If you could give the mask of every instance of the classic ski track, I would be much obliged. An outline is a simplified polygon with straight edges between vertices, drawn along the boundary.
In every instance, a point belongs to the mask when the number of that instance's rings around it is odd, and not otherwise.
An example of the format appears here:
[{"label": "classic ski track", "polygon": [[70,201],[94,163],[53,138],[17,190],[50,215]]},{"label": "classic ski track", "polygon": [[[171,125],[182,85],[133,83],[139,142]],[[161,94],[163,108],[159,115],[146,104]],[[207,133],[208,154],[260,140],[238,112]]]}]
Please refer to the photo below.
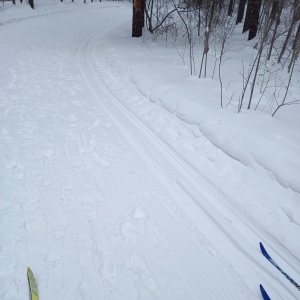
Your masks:
[{"label": "classic ski track", "polygon": [[[182,227],[175,223],[154,197],[155,205],[148,203],[149,205],[141,204],[142,207],[148,206],[146,210],[151,212],[150,217],[155,217],[155,221],[162,226],[161,227],[166,233],[166,238],[171,246],[176,246],[171,248],[173,248],[179,262],[181,261],[182,269],[187,275],[192,273],[192,282],[194,289],[195,300],[199,294],[204,293],[196,279],[199,277],[199,270],[204,269],[206,273],[210,273],[212,275],[207,278],[206,286],[212,283],[207,279],[212,278],[217,278],[218,276],[217,272],[212,269],[210,263],[214,262],[214,257],[209,263],[208,257],[203,257],[198,253],[196,248],[186,246],[191,244],[191,240],[187,238],[186,230],[183,230]],[[80,70],[89,89],[98,102],[99,100],[95,90],[90,82],[96,79],[95,83],[98,81],[95,73],[90,74],[93,76],[87,76],[84,69],[85,62],[88,63],[89,72],[92,70],[89,62],[88,55],[90,44],[96,34],[91,34],[79,47],[77,57]],[[208,299],[221,299],[223,294],[227,295],[227,298],[232,298],[232,283],[230,280],[226,285],[227,278],[219,278],[221,279],[214,284],[224,283],[222,286],[222,290],[213,288],[207,292],[206,297]],[[127,131],[121,130],[122,126],[114,115],[106,106],[101,103],[99,103],[106,113],[110,116],[118,128],[121,132],[125,139],[129,139]],[[130,137],[130,143],[137,151],[142,160],[149,164],[148,157],[143,155],[135,140]],[[85,57],[86,61],[80,61],[80,57]],[[125,169],[123,177],[127,179]],[[179,236],[174,235],[174,228]],[[170,190],[170,194],[177,194]],[[188,257],[193,259],[187,259],[187,253],[189,254]],[[193,242],[197,245],[197,241]],[[220,263],[218,259],[216,263]],[[249,289],[247,293],[251,293]]]},{"label": "classic ski track", "polygon": [[[201,180],[196,175],[194,178],[194,172],[189,164],[181,158],[166,144],[149,129],[145,126],[143,122],[131,113],[118,99],[105,83],[95,68],[91,59],[91,44],[100,32],[97,32],[87,37],[80,45],[77,53],[78,65],[84,80],[89,90],[103,109],[112,119],[116,126],[133,147],[139,153],[142,160],[150,166],[149,170],[157,177],[165,182],[164,186],[172,196],[172,199],[179,199],[179,196],[188,197],[199,205],[199,200],[194,198],[195,193],[189,191],[189,184],[191,184],[193,190],[207,193],[200,184]],[[169,244],[180,250],[176,254],[180,264],[183,266],[183,273],[190,274],[185,266],[189,266],[196,279],[199,269],[196,265],[201,265],[206,272],[215,270],[204,268],[207,264],[195,249],[190,249],[184,241],[190,240],[186,237],[187,229],[174,221],[170,214],[166,214],[166,209],[162,206],[159,198],[155,195],[151,195],[151,201],[139,201],[141,205],[160,226],[166,234],[165,238],[168,240]],[[213,291],[206,294],[205,298],[223,299],[226,294],[226,298],[233,298],[228,296],[233,293],[229,286],[223,285],[221,290],[217,288]],[[169,169],[179,178],[178,174],[189,174],[187,182],[179,182],[177,178],[175,182],[179,188],[174,187],[172,188],[168,176]],[[114,201],[106,208],[114,213],[120,214],[125,211],[125,203],[120,204]],[[66,136],[63,144],[64,148],[71,180],[73,181],[73,175],[70,161],[72,159],[68,153],[67,140]],[[108,103],[103,103],[97,94],[97,85],[100,90],[113,104],[110,108]],[[127,183],[133,180],[126,173],[125,165],[120,165],[120,177],[124,177]],[[220,221],[217,226],[230,238],[230,226],[225,222],[227,230],[221,227],[225,224]],[[213,218],[213,213],[217,209],[210,205],[212,210],[208,209],[212,214],[208,214],[212,222],[216,224],[217,218]],[[96,239],[95,228],[90,223],[89,228],[93,234],[92,239],[93,244]],[[195,265],[190,262],[186,256],[187,252],[191,254],[195,261]],[[196,280],[192,281],[196,295],[199,291]],[[180,208],[178,202],[171,200],[175,204],[177,211],[185,213]],[[134,129],[138,137],[130,132],[130,127]],[[87,62],[88,68],[84,68],[82,59]],[[91,82],[94,78],[93,84],[89,83],[90,79],[87,74],[92,74]],[[168,160],[169,168],[164,166],[164,160]],[[249,251],[244,249],[243,252],[249,258]],[[178,236],[173,235],[174,227],[179,234]],[[102,33],[109,26],[103,26],[100,33]],[[231,239],[237,247],[238,245],[238,240]],[[64,124],[61,122],[62,131],[64,131]],[[146,145],[142,145],[142,141],[147,141]],[[219,210],[218,215],[224,216]],[[201,209],[207,212],[203,205]],[[83,274],[86,271],[81,266]],[[253,258],[252,260],[256,265],[257,263]],[[162,158],[158,157],[161,152]],[[114,184],[110,181],[112,188]],[[85,273],[83,278],[87,279]],[[196,246],[198,242],[195,238]],[[64,252],[64,256],[69,254]],[[63,243],[67,240],[64,238]],[[146,139],[142,137],[145,135]]]},{"label": "classic ski track", "polygon": [[[105,92],[106,96],[112,101],[114,106],[108,109],[105,104],[105,109],[122,131],[126,137],[130,137],[130,141],[141,156],[144,156],[145,161],[149,163],[149,159],[162,172],[157,172],[162,179],[168,182],[167,176],[169,169],[163,167],[157,160],[158,157],[163,157],[163,161],[168,162],[172,169],[179,169],[178,174],[185,175],[184,178],[188,178],[187,182],[181,183],[176,177],[176,183],[182,190],[186,194],[196,203],[225,234],[244,254],[248,255],[255,264],[260,263],[249,252],[242,248],[238,242],[232,238],[232,232],[230,233],[223,228],[229,227],[227,221],[221,223],[217,218],[225,220],[224,216],[208,201],[206,204],[209,207],[204,207],[192,194],[187,186],[188,182],[192,183],[194,189],[196,189],[207,199],[214,199],[215,196],[208,191],[204,189],[199,184],[195,173],[190,174],[189,169],[177,154],[170,150],[168,146],[163,143],[139,120],[125,107],[117,100],[112,92],[108,89],[91,62],[89,54],[89,47],[87,47],[87,52],[86,54],[89,67],[89,71],[99,80],[96,81]],[[130,130],[124,132],[126,122],[133,123],[136,133],[142,132],[139,136],[147,136],[147,141],[152,141],[151,145],[147,143],[148,149],[143,146],[141,141],[140,141],[131,134],[129,134]],[[99,33],[95,33],[87,38],[86,43],[90,44],[92,41]],[[98,97],[90,85],[90,89],[98,101],[99,101]],[[165,155],[158,155],[154,158],[152,153],[154,153],[157,152]],[[118,112],[112,112],[112,109],[116,109],[121,110],[122,114]],[[239,232],[234,229],[234,230],[238,237],[242,238]],[[119,117],[126,118],[126,120],[121,123]],[[218,217],[213,215],[217,213]],[[116,118],[117,113],[120,115]],[[152,147],[154,144],[156,148]],[[169,159],[170,156],[173,159]],[[233,230],[231,226],[230,230]]]},{"label": "classic ski track", "polygon": [[[229,198],[230,202],[230,206],[226,201],[222,201],[223,195],[215,191],[211,188],[211,184],[201,177],[197,169],[193,167],[189,161],[184,158],[181,154],[174,151],[168,144],[168,143],[158,136],[155,131],[150,128],[140,117],[132,112],[127,106],[123,104],[119,101],[120,105],[122,105],[128,112],[133,114],[135,118],[147,128],[156,139],[158,139],[161,144],[180,158],[182,162],[186,167],[188,171],[197,181],[199,186],[201,182],[202,189],[212,195],[211,199],[217,204],[222,206],[222,211],[227,211],[231,213],[236,217],[234,221],[240,222],[240,224],[236,224],[236,227],[242,225],[247,230],[259,241],[264,241],[295,273],[295,264],[299,264],[300,262],[296,254],[292,252],[287,248],[278,240],[261,226],[257,223],[250,219],[247,213],[233,201]],[[215,147],[224,153],[224,154],[233,159],[236,160],[235,158],[229,155],[220,148],[202,133],[205,138]],[[115,94],[105,82],[105,80],[101,79],[104,84],[117,101],[118,98]],[[276,248],[272,247],[272,243],[276,244],[281,246],[281,248],[277,247]],[[105,60],[105,64],[112,66],[106,58]],[[100,78],[101,78],[101,74],[98,73]],[[287,259],[288,256],[291,259]],[[257,165],[261,167],[258,163]],[[293,260],[292,262],[291,257]]]},{"label": "classic ski track", "polygon": [[[194,172],[184,160],[175,153],[151,131],[134,115],[123,105],[119,101],[116,97],[105,84],[91,61],[90,52],[91,44],[97,36],[104,32],[102,30],[92,34],[85,39],[78,48],[77,59],[78,65],[82,76],[89,90],[105,111],[111,118],[122,133],[143,159],[151,168],[156,177],[161,179],[169,185],[168,176],[170,170],[174,173],[186,179],[183,183],[176,180],[177,185],[185,195],[194,201],[236,248],[247,257],[257,271],[264,269],[267,274],[277,280],[275,275],[270,270],[266,269],[264,265],[251,250],[254,247],[232,226],[228,222],[221,212],[212,205],[210,200],[215,201],[215,196],[209,191],[203,188],[199,183],[198,179],[199,175]],[[95,84],[110,101],[110,102],[100,100],[95,88]],[[194,198],[195,193],[201,195],[207,200],[204,207],[198,200]],[[86,71],[83,64],[79,59],[84,56],[88,66]],[[164,160],[164,164],[168,164],[167,168],[156,161]],[[135,136],[131,133],[130,128],[134,128]],[[93,85],[90,78],[94,79],[94,87]],[[174,194],[174,189],[169,191]],[[188,192],[193,189],[195,192]],[[151,141],[151,145],[147,142]],[[159,160],[159,157],[164,158]]]},{"label": "classic ski track", "polygon": [[[300,264],[299,258],[278,240],[271,234],[258,224],[254,222],[249,217],[234,201],[230,201],[230,205],[225,202],[227,201],[222,201],[223,195],[212,189],[210,183],[206,182],[199,174],[196,168],[193,167],[181,154],[174,151],[168,144],[168,143],[161,138],[146,124],[141,120],[139,116],[133,113],[127,106],[122,103],[101,77],[101,74],[95,69],[101,81],[108,91],[129,114],[134,116],[135,120],[153,136],[158,143],[170,152],[171,152],[181,161],[182,165],[193,178],[198,182],[197,184],[206,195],[209,195],[209,199],[213,200],[213,203],[223,206],[222,210],[228,211],[233,214],[236,218],[235,220],[242,224],[237,224],[238,226],[242,225],[252,233],[256,237],[258,241],[264,241],[285,263],[290,268],[296,273],[295,268],[295,264]],[[212,145],[234,160],[236,159],[220,148],[208,138],[207,139]],[[277,248],[272,247],[271,244],[279,244],[282,248],[276,247]],[[105,63],[110,66],[112,66],[106,58]],[[257,163],[257,166],[265,170],[265,168]],[[196,203],[200,202],[195,199]],[[287,259],[288,256],[291,259]]]},{"label": "classic ski track", "polygon": [[[234,202],[230,203],[236,208],[234,209],[223,201],[218,200],[218,197],[211,191],[208,192],[213,196],[209,199],[213,199],[224,206],[236,216],[238,217],[239,221],[246,225],[252,232],[252,233],[258,237],[258,240],[264,240],[265,243],[269,245],[272,249],[290,268],[294,270],[294,266],[292,265],[291,261],[286,259],[286,254],[283,253],[283,250],[280,251],[279,248],[273,248],[266,242],[266,238],[271,241],[278,243],[278,241],[274,239],[274,237],[266,231],[262,234],[256,230],[261,228],[249,220],[248,216],[240,211],[239,207],[236,206]],[[77,12],[81,9],[68,9],[64,11],[49,12],[35,16],[30,16],[22,18],[11,19],[11,20],[1,22],[0,26],[27,20],[51,15],[62,14],[72,12]],[[179,156],[188,169],[190,174],[200,182],[201,182],[202,186],[207,186],[207,183],[201,178],[197,172],[189,162],[184,159],[181,155],[176,153],[175,155]],[[114,94],[105,83],[101,78],[99,74],[98,75],[104,86],[111,95],[118,100]],[[108,6],[106,7],[90,7],[87,9],[95,9],[118,8],[122,6]],[[163,146],[167,147],[168,151],[172,151],[169,146],[156,135],[156,139],[159,139],[159,142],[164,144]],[[296,261],[299,261],[295,255],[287,249],[284,250]],[[155,134],[152,130],[147,127],[143,124],[145,129],[149,130],[151,134]],[[141,122],[138,116],[134,115],[135,119]],[[212,144],[219,149],[223,151],[217,145],[212,142]],[[122,106],[130,113],[129,109],[124,105]],[[208,190],[206,187],[206,190],[203,189],[207,194]],[[264,168],[263,166],[260,167]]]},{"label": "classic ski track", "polygon": [[[222,296],[228,299],[232,298],[230,286],[228,283],[226,286],[226,278],[223,278],[222,290],[204,291],[200,286],[199,282],[197,282],[197,278],[199,278],[199,270],[206,274],[211,273],[213,278],[218,278],[217,271],[208,264],[206,260],[207,258],[201,256],[197,249],[198,240],[194,240],[195,247],[189,247],[186,245],[191,245],[191,240],[187,234],[186,230],[181,223],[174,222],[171,216],[167,214],[159,199],[154,195],[150,195],[152,196],[146,197],[146,201],[139,201],[141,208],[142,206],[149,215],[149,219],[154,219],[156,223],[158,223],[164,232],[164,236],[174,250],[178,263],[181,264],[181,269],[186,276],[184,277],[188,279],[192,273],[193,280],[194,279],[192,283],[194,288],[195,300],[201,294],[206,299],[222,299]],[[127,163],[125,162],[120,172],[120,176],[126,181],[133,186],[137,184],[134,180],[128,177],[127,172],[128,168],[125,168]],[[206,287],[210,285],[210,277],[201,277],[201,283],[205,283]],[[146,189],[139,182],[140,190]],[[177,235],[173,235],[175,231]],[[216,280],[217,285],[219,281]],[[183,213],[180,210],[179,213]]]}]

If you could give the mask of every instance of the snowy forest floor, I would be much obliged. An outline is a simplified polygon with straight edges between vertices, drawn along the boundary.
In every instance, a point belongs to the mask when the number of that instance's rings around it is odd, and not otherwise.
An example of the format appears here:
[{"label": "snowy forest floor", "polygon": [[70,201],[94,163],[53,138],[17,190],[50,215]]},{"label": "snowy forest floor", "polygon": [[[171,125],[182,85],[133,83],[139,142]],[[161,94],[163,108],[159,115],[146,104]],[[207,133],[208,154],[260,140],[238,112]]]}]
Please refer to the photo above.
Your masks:
[{"label": "snowy forest floor", "polygon": [[[28,292],[26,268],[31,267],[37,279],[41,299],[179,299],[260,299],[259,284],[263,284],[273,299],[298,299],[300,292],[260,254],[259,241],[263,242],[274,260],[299,284],[300,278],[300,196],[299,165],[300,141],[299,106],[283,107],[273,119],[267,111],[243,111],[238,115],[234,101],[226,110],[219,107],[219,81],[191,76],[175,50],[153,43],[145,38],[131,39],[131,4],[124,2],[108,2],[85,4],[37,3],[34,11],[25,5],[12,6],[9,2],[0,8],[0,294],[2,300],[26,299]],[[226,70],[226,77],[231,78],[231,70],[246,53],[238,53]],[[293,83],[293,94],[300,96],[298,66]],[[231,90],[240,84],[236,78]]]}]

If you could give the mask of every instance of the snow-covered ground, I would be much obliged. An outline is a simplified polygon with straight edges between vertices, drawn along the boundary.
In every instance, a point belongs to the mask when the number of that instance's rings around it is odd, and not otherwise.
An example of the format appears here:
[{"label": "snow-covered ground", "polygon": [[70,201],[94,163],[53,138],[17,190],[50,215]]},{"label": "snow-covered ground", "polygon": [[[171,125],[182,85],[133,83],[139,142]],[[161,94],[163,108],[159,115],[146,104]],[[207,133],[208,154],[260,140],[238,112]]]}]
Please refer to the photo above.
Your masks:
[{"label": "snow-covered ground", "polygon": [[[300,164],[299,105],[284,107],[272,118],[267,111],[243,111],[237,115],[235,101],[225,109],[220,109],[218,80],[192,77],[174,49],[166,48],[145,38],[131,39],[131,3],[110,1],[85,4],[66,4],[58,2],[37,3],[34,11],[25,5],[14,6],[6,2],[0,9],[0,274],[0,299],[26,299],[28,292],[26,269],[29,265],[35,274],[41,299],[232,299],[260,299],[259,284],[263,284],[272,299],[299,299],[299,291],[260,254],[259,241],[263,242],[274,260],[296,281],[300,282],[300,195]],[[243,52],[232,57],[231,65],[225,65],[226,79],[234,77],[233,66],[239,65]],[[300,97],[299,66],[295,70],[293,94]],[[241,84],[236,77],[229,87],[233,90]]]}]

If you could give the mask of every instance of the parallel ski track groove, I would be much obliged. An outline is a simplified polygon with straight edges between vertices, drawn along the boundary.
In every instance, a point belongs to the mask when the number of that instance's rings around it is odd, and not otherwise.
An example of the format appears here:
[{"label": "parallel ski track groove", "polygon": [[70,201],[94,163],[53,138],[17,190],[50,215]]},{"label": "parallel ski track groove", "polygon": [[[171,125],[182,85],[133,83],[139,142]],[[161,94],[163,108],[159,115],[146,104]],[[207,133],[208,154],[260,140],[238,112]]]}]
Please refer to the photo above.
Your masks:
[{"label": "parallel ski track groove", "polygon": [[[219,198],[221,199],[216,201],[225,207],[227,210],[234,214],[242,224],[243,224],[256,236],[258,241],[263,239],[266,243],[268,239],[274,243],[278,244],[278,242],[270,233],[266,231],[260,226],[255,223],[251,222],[247,213],[242,210],[234,201],[231,201],[231,207],[226,201],[222,201],[222,197],[219,197],[211,190],[200,187],[199,183],[203,183],[203,186],[207,186],[207,184],[200,176],[195,168],[182,156],[174,152],[167,143],[160,138],[156,136],[156,138],[162,147],[167,148],[167,151],[173,152],[181,162],[183,166],[185,166],[186,170],[194,179],[198,181],[197,186],[205,196],[210,195],[206,198],[215,199]],[[280,245],[285,249],[273,248],[272,250],[295,272],[294,264],[300,262],[294,253],[287,248],[279,241]],[[107,89],[123,108],[129,112],[139,123],[144,125],[144,128],[149,131],[153,135],[157,135],[152,130],[152,129],[143,124],[143,123],[139,116],[134,114],[122,103],[117,98],[114,93],[107,85],[104,80],[101,79],[101,75],[99,74],[100,79],[106,87]],[[203,209],[204,208],[196,198],[192,195],[190,195],[193,200]],[[184,188],[179,181],[178,184],[188,193],[189,191]],[[294,263],[291,259],[285,259],[288,257],[294,259]],[[106,59],[106,64],[110,65],[108,61]],[[238,247],[241,251],[241,249],[237,243],[235,243]],[[264,230],[263,235],[261,230]],[[228,236],[230,239],[232,237]]]},{"label": "parallel ski track groove", "polygon": [[[121,122],[113,115],[119,115],[119,119],[126,117],[126,121],[133,122],[129,119],[132,118],[137,125],[134,127],[138,130],[143,131],[143,135],[150,139],[157,148],[160,153],[165,153],[168,155],[160,155],[160,157],[164,157],[170,165],[174,168],[181,171],[177,173],[187,176],[186,177],[197,190],[208,200],[214,197],[209,191],[203,189],[199,184],[195,178],[198,178],[198,174],[194,174],[194,170],[189,170],[189,166],[170,149],[169,146],[164,143],[160,140],[133,114],[121,103],[117,100],[112,92],[108,89],[90,61],[89,60],[90,72],[91,72],[97,75],[98,79],[95,84],[100,84],[106,95],[106,97],[114,102],[108,104],[112,106],[106,109],[111,117],[117,122]],[[192,198],[198,205],[235,245],[243,253],[255,264],[259,264],[255,257],[247,251],[236,241],[232,238],[231,234],[224,229],[222,224],[212,214],[212,208],[214,213],[217,212],[218,216],[223,216],[217,209],[210,204],[210,201],[206,202],[209,209],[205,207],[193,197]],[[160,177],[165,180],[168,181],[165,174],[166,170],[154,160],[150,152],[151,151],[155,152],[155,148],[147,143],[146,147],[149,145],[149,149],[145,150],[145,146],[139,145],[136,138],[133,138],[131,133],[131,144],[133,144],[139,153],[145,157],[147,162],[148,158],[153,162],[155,166],[160,168],[162,172],[159,172]],[[183,188],[181,183],[177,181],[178,186],[182,188],[183,191],[186,195],[187,190]],[[116,109],[121,110],[122,114],[119,112],[112,112],[112,109]],[[124,123],[119,125],[123,132],[122,124],[124,128],[125,121],[121,121]],[[89,36],[90,42],[95,38],[96,34],[93,37]],[[191,196],[188,192],[188,196],[191,198]],[[171,157],[172,161],[167,158]],[[241,236],[238,231],[238,236]],[[99,96],[95,95],[93,96],[97,97]],[[125,115],[131,115],[128,117]],[[87,54],[87,59],[89,58]]]},{"label": "parallel ski track groove", "polygon": [[[167,233],[165,237],[168,241],[170,245],[175,245],[174,249],[179,249],[182,251],[175,251],[177,258],[181,262],[184,267],[185,273],[188,275],[187,269],[192,272],[194,280],[193,281],[193,285],[195,292],[196,296],[203,292],[200,289],[199,282],[195,279],[199,278],[199,271],[204,269],[204,272],[212,272],[213,276],[211,278],[217,277],[217,273],[208,265],[206,260],[202,260],[201,257],[194,248],[189,248],[185,245],[192,243],[188,238],[187,240],[187,235],[178,224],[173,221],[169,216],[169,213],[167,212],[162,213],[163,209],[160,205],[154,206],[148,205],[148,211],[151,210],[151,215],[154,216],[160,211],[159,215],[156,219],[157,222],[161,224],[162,231]],[[221,292],[220,289],[213,289],[213,291],[209,291],[207,295],[207,299],[220,299],[224,294],[227,295],[227,298],[232,298],[232,291],[231,293],[229,285],[224,285]],[[99,102],[99,103],[107,113],[112,119],[119,129],[122,129],[121,125],[114,115],[104,104]],[[94,96],[98,100],[98,96],[95,93],[94,89],[90,82],[92,80],[89,76],[87,80],[87,76],[83,74],[87,85]],[[187,253],[190,253],[193,258],[193,261],[198,263],[192,264],[186,259]],[[88,49],[92,38],[87,38],[86,43],[86,48]],[[175,225],[175,231],[180,234],[181,238],[180,239],[173,234]],[[120,131],[127,137],[129,136],[123,130]],[[84,48],[84,44],[80,46],[80,51]],[[205,280],[208,280],[206,284],[209,285],[209,279],[205,277]],[[87,57],[87,62],[90,67],[92,67],[89,62]],[[166,219],[167,215],[168,222],[162,220]],[[94,76],[95,83],[98,84],[96,79]],[[131,140],[130,143],[137,143]],[[147,157],[144,161],[148,162]],[[140,156],[143,154],[139,151]],[[80,70],[84,72],[83,68]],[[96,75],[91,72],[93,76]],[[193,243],[197,243],[194,240]],[[205,268],[205,264],[207,267]]]},{"label": "parallel ski track groove", "polygon": [[[162,170],[156,174],[168,183],[167,175],[162,175],[166,171],[154,160],[148,150],[145,155],[145,148],[140,143],[137,138],[130,134],[130,126],[133,126],[136,132],[136,135],[140,135],[141,141],[145,140],[141,137],[145,136],[151,141],[152,151],[165,154],[163,156],[167,161],[178,173],[183,175],[194,187],[203,196],[208,200],[214,198],[215,196],[200,186],[196,179],[200,175],[194,175],[195,171],[190,169],[183,159],[179,157],[162,141],[154,135],[152,131],[147,128],[140,120],[127,109],[125,105],[119,102],[114,93],[110,91],[95,68],[89,56],[91,42],[96,38],[99,32],[91,35],[86,38],[79,47],[77,55],[78,65],[85,81],[88,87],[95,98],[113,120],[117,126],[140,155],[149,164],[149,159]],[[257,270],[264,269],[272,278],[276,277],[268,270],[256,259],[255,255],[248,250],[234,239],[227,229],[222,227],[225,224],[219,221],[223,215],[208,201],[205,207],[193,197],[192,198],[197,204],[207,215],[212,221],[227,237],[235,246],[242,253],[249,259]],[[85,48],[86,61],[88,64],[88,68],[87,72],[92,74],[95,83],[101,91],[110,101],[110,103],[99,101],[99,97],[89,81],[89,77],[85,73],[84,68],[80,65],[79,52],[83,57],[83,48]],[[233,227],[229,228],[237,235],[244,241],[243,236]],[[187,195],[191,196],[183,186],[181,186],[183,192]],[[155,148],[153,151],[153,144]]]},{"label": "parallel ski track groove", "polygon": [[[202,278],[202,283],[206,286],[210,286],[210,278],[218,278],[218,275],[214,268],[210,268],[207,263],[206,259],[201,256],[199,251],[199,245],[197,241],[192,239],[179,223],[174,221],[170,215],[160,203],[155,196],[143,201],[139,201],[140,205],[146,212],[150,212],[149,218],[155,219],[156,223],[160,224],[161,231],[164,232],[164,236],[173,250],[179,263],[181,263],[182,269],[187,275],[191,275],[191,269],[193,275],[194,281],[193,283],[195,291],[195,300],[201,294],[207,299],[220,299],[225,296],[229,299],[233,297],[230,294],[230,286],[225,284],[227,279],[223,278],[222,289],[217,289],[211,293],[199,289],[201,284],[197,280],[199,277],[200,273],[209,274],[213,275]],[[128,170],[130,166],[128,162],[124,161],[118,167],[120,172],[119,176],[129,185],[135,186],[137,183],[133,181],[133,179],[128,176]],[[148,188],[138,183],[140,187],[138,190],[144,190]],[[191,239],[195,247],[190,248],[185,245],[191,245]],[[193,257],[193,265],[186,257]],[[175,231],[178,235],[173,235]],[[173,249],[178,249],[181,251],[176,251]],[[224,293],[224,288],[225,286],[226,292]],[[217,284],[221,281],[215,282]],[[188,279],[188,276],[184,277]]]},{"label": "parallel ski track groove", "polygon": [[[191,244],[191,239],[183,228],[178,223],[173,221],[169,214],[155,197],[151,197],[143,201],[139,201],[140,205],[146,212],[150,212],[149,218],[155,219],[156,223],[160,224],[161,231],[164,233],[164,236],[168,243],[172,248],[175,255],[178,261],[181,262],[182,268],[187,275],[190,275],[192,270],[194,281],[193,283],[195,291],[195,298],[201,294],[207,299],[221,299],[221,295],[218,289],[211,294],[207,294],[202,290],[200,290],[199,282],[195,279],[199,278],[200,273],[211,273],[213,278],[217,278],[217,274],[215,270],[210,268],[207,264],[206,260],[202,258],[196,248],[191,248],[186,246]],[[121,169],[124,174],[122,174],[123,178],[131,185],[137,185],[131,178],[128,178],[127,173],[126,163],[125,161]],[[206,286],[209,286],[209,276],[202,278],[203,282]],[[229,288],[225,284],[226,290],[227,298],[230,299]],[[187,257],[192,257],[195,263],[191,264]],[[141,190],[145,190],[146,187],[141,186]],[[192,243],[197,244],[197,241],[192,240]],[[224,291],[222,288],[223,295],[224,297]],[[173,235],[175,231],[177,234]],[[188,279],[188,276],[184,277]]]},{"label": "parallel ski track groove", "polygon": [[[236,216],[240,222],[244,224],[254,235],[258,237],[258,240],[264,240],[266,243],[268,239],[277,245],[279,243],[283,249],[275,248],[272,249],[290,268],[294,270],[295,263],[299,264],[299,260],[297,256],[287,248],[279,241],[275,239],[273,235],[272,235],[262,227],[257,224],[252,222],[248,215],[233,201],[230,201],[231,205],[227,205],[226,201],[222,201],[222,197],[215,195],[213,191],[209,191],[209,186],[207,191],[214,199],[219,198],[218,203],[222,204],[225,208]],[[197,169],[192,166],[182,155],[176,153],[180,158],[182,162],[188,169],[190,174],[205,186],[207,186],[207,182],[204,181],[199,175]],[[158,137],[163,146],[169,148],[168,151],[173,151],[167,143]],[[214,143],[208,138],[209,141],[217,148],[222,151],[227,155],[227,152],[224,152],[218,145]],[[102,80],[104,84],[113,96],[117,99],[115,95],[106,84],[105,81]],[[138,115],[133,115],[137,120],[143,123],[143,122]],[[127,111],[131,113],[131,111],[123,104],[119,101],[120,105],[122,105]],[[288,253],[289,258],[293,258],[294,262],[286,259]],[[152,129],[144,125],[148,130],[155,134]],[[111,65],[107,59],[105,59],[107,64],[111,66]],[[265,168],[258,164],[257,165],[265,170]],[[205,134],[202,131],[203,136],[207,138]],[[261,234],[262,229],[265,233]],[[102,77],[99,75],[100,79]],[[232,158],[236,160],[233,156]],[[231,157],[230,155],[227,156]]]}]

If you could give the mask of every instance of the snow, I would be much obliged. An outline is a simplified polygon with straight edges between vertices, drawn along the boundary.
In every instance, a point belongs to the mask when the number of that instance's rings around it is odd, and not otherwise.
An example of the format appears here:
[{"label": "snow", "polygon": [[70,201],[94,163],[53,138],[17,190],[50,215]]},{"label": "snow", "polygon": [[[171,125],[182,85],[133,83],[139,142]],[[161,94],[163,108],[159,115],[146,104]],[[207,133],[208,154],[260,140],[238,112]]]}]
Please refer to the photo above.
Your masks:
[{"label": "snow", "polygon": [[[297,299],[300,292],[261,255],[259,245],[261,240],[271,256],[296,282],[300,282],[299,237],[300,215],[299,204],[300,182],[298,178],[300,167],[299,105],[282,107],[273,118],[268,110],[243,110],[238,114],[235,99],[225,110],[220,107],[220,89],[217,79],[192,77],[175,49],[151,41],[147,35],[138,39],[131,38],[131,4],[126,2],[67,3],[40,1],[33,12],[26,4],[14,6],[7,2],[0,9],[0,159],[0,299],[25,299],[28,294],[26,270],[29,265],[36,276],[41,299],[261,299],[259,284],[263,284],[272,299]],[[242,83],[237,71],[246,52],[237,52],[224,66],[224,80],[229,86],[225,93],[226,103]],[[292,88],[293,94],[299,96],[299,67],[296,67]],[[236,47],[241,40],[236,36]]]}]

